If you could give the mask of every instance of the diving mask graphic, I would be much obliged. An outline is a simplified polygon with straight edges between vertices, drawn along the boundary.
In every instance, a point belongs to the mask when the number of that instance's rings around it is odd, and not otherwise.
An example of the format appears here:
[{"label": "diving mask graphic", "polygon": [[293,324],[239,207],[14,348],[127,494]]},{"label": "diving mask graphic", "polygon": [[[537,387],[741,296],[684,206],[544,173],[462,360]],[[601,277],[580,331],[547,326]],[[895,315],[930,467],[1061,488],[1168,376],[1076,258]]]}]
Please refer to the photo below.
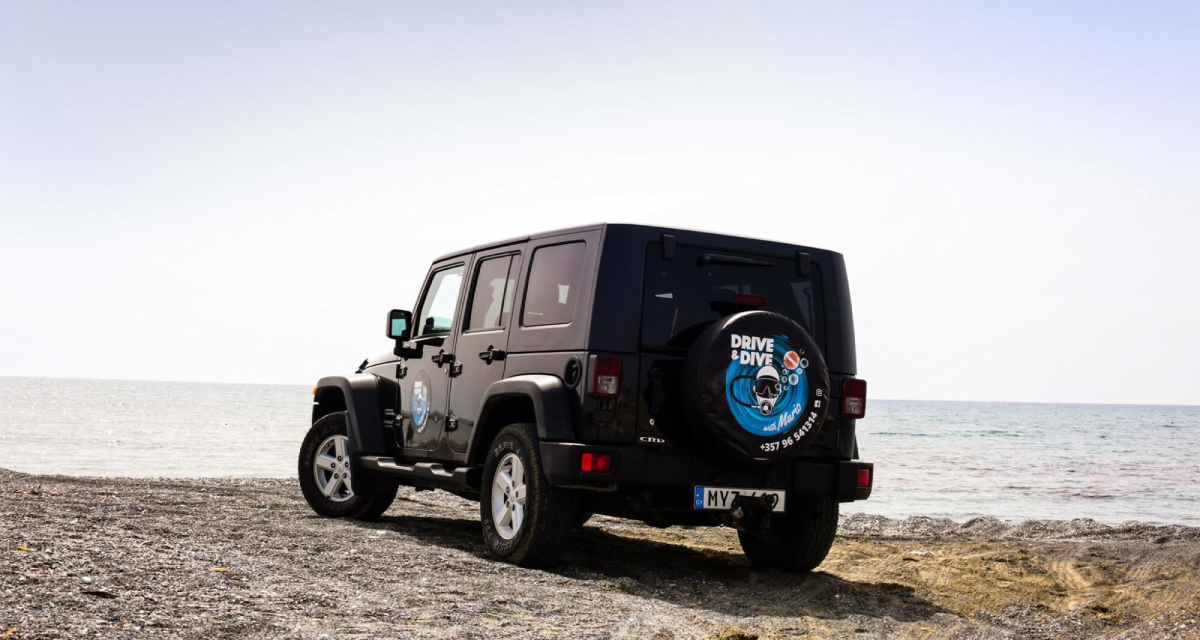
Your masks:
[{"label": "diving mask graphic", "polygon": [[754,393],[758,408],[761,414],[765,416],[770,414],[781,392],[781,381],[778,371],[770,364],[759,369],[756,375],[754,383]]},{"label": "diving mask graphic", "polygon": [[737,399],[737,393],[733,392],[732,384],[740,380],[750,379],[752,376],[739,376],[731,380],[731,387],[729,397],[740,404],[757,409],[764,416],[769,416],[782,392],[782,382],[777,369],[771,365],[767,365],[760,368],[753,377],[753,385],[752,390],[754,398],[754,404]]}]

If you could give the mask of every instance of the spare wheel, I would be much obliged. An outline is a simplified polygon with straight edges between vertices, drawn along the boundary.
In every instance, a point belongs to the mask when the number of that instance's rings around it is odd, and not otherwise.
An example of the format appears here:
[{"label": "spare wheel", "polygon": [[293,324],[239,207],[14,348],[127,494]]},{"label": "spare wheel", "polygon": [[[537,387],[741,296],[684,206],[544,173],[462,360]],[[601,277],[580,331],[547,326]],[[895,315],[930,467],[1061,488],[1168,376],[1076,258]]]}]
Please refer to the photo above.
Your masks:
[{"label": "spare wheel", "polygon": [[792,459],[817,436],[825,419],[829,404],[829,374],[823,357],[815,341],[806,330],[791,318],[767,311],[748,311],[723,318],[705,330],[691,347],[683,373],[681,392],[684,415],[698,439],[718,461],[743,462],[769,462]]}]

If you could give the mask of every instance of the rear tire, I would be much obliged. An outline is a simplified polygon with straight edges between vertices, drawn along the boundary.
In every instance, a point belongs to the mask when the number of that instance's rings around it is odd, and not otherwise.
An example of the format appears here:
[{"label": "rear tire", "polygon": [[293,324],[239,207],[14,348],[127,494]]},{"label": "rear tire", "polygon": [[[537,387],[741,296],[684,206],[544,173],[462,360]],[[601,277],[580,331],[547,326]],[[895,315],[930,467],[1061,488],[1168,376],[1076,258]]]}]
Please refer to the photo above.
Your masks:
[{"label": "rear tire", "polygon": [[525,567],[548,568],[557,563],[565,551],[579,515],[578,495],[572,490],[551,486],[543,473],[536,426],[531,424],[514,424],[504,428],[492,442],[485,465],[481,489],[480,508],[483,537],[489,552],[499,559]]},{"label": "rear tire", "polygon": [[766,570],[775,569],[787,572],[808,572],[820,565],[827,555],[835,539],[838,521],[838,503],[832,500],[825,499],[803,504],[802,508],[783,517],[773,516],[768,530],[764,532],[751,532],[739,531],[739,540],[746,556],[755,568]]},{"label": "rear tire", "polygon": [[347,517],[363,520],[376,520],[391,506],[399,486],[393,479],[355,476],[349,465],[347,413],[339,412],[327,415],[317,420],[303,440],[298,462],[298,476],[303,497],[316,514],[326,517]]}]

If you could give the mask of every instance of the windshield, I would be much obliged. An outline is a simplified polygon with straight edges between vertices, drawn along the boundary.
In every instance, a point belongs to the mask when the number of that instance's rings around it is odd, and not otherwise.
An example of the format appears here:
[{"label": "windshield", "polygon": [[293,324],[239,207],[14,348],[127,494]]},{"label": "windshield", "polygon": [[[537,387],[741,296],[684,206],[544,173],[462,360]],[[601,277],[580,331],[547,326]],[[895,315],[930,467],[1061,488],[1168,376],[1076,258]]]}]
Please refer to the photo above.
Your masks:
[{"label": "windshield", "polygon": [[[708,249],[677,247],[674,260],[663,260],[659,244],[651,244],[647,253],[644,291],[642,343],[645,348],[688,348],[705,328],[718,319],[738,312],[759,309],[771,311],[790,317],[816,338],[813,281],[796,276],[794,261]],[[763,395],[771,395],[770,381],[763,381]]]}]

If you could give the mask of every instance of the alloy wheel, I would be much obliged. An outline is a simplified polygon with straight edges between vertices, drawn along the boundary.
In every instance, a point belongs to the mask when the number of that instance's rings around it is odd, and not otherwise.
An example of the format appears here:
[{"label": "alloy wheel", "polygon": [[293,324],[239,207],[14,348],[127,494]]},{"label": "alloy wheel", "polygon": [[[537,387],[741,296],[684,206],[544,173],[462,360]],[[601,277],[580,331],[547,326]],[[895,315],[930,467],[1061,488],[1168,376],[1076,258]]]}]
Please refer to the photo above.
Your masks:
[{"label": "alloy wheel", "polygon": [[509,453],[504,456],[496,467],[493,479],[491,498],[492,519],[497,533],[505,540],[510,540],[517,536],[525,517],[527,486],[523,463],[515,453]]},{"label": "alloy wheel", "polygon": [[351,481],[351,474],[348,453],[348,437],[337,433],[323,440],[317,450],[313,463],[313,469],[318,488],[325,497],[335,502],[345,502],[354,496]]}]

